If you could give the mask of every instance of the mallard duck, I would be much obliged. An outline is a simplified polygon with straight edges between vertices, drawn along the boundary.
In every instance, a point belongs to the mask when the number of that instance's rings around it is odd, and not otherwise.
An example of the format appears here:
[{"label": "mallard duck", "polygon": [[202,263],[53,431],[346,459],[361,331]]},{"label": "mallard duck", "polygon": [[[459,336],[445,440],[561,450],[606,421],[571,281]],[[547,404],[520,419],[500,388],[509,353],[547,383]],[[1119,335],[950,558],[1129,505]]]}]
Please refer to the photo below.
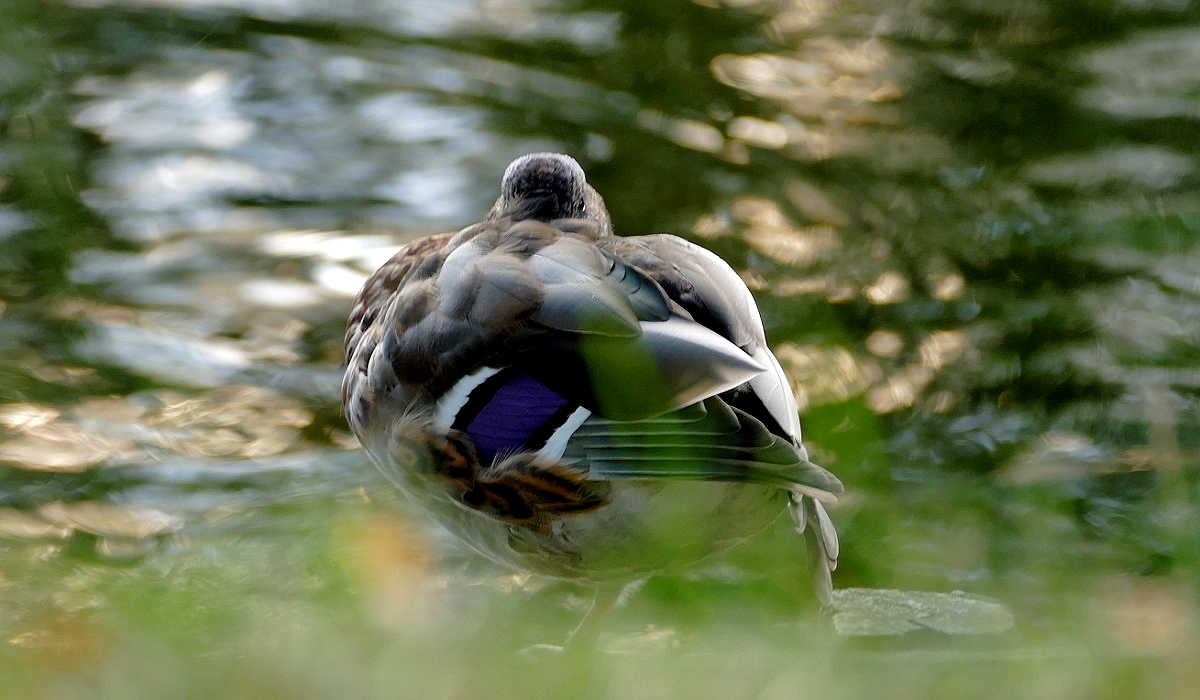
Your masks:
[{"label": "mallard duck", "polygon": [[538,153],[517,158],[503,174],[500,196],[482,221],[462,230],[411,241],[368,279],[354,301],[345,338],[344,410],[355,435],[384,474],[444,526],[482,554],[519,569],[584,581],[629,580],[688,564],[738,543],[765,529],[786,508],[806,538],[810,568],[819,600],[828,602],[838,555],[838,537],[825,508],[844,488],[834,474],[809,461],[789,380],[767,345],[756,301],[735,271],[714,253],[673,235],[615,236],[602,197],[588,184],[580,164],[566,154]]}]

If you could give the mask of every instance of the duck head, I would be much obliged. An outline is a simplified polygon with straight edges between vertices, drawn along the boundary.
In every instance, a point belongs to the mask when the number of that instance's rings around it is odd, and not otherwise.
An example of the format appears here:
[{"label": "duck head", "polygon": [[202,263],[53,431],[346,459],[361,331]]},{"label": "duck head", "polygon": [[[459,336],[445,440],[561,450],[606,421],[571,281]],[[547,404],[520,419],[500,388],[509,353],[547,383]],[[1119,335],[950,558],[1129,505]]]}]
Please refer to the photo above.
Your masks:
[{"label": "duck head", "polygon": [[588,184],[583,170],[577,161],[567,155],[555,153],[533,153],[518,158],[509,165],[503,176],[500,196],[486,218],[493,220],[506,218],[512,221],[533,220],[548,222],[566,219],[585,220],[598,225],[604,235],[611,235],[611,222],[601,196]]}]

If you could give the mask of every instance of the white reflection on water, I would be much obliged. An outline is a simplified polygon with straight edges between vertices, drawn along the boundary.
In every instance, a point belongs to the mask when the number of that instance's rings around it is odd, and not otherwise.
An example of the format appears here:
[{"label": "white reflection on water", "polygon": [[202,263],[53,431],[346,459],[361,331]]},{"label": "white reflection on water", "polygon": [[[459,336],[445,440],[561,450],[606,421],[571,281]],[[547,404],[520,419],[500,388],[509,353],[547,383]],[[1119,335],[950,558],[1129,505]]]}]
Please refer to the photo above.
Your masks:
[{"label": "white reflection on water", "polygon": [[1083,56],[1081,63],[1095,73],[1096,83],[1082,92],[1081,98],[1088,106],[1124,118],[1200,117],[1200,97],[1195,88],[1200,82],[1200,30],[1193,28],[1175,28],[1136,32],[1120,41],[1100,47]]},{"label": "white reflection on water", "polygon": [[776,355],[789,378],[801,412],[820,405],[838,403],[861,394],[882,377],[882,369],[872,358],[859,358],[843,347],[828,348],[812,346],[800,346],[790,343],[785,343],[776,348]]},{"label": "white reflection on water", "polygon": [[70,535],[72,531],[71,527],[64,525],[51,523],[42,518],[24,511],[11,508],[0,508],[0,538],[27,539],[61,539]]},{"label": "white reflection on water", "polygon": [[1159,285],[1150,280],[1131,278],[1107,294],[1087,294],[1081,299],[1095,315],[1096,320],[1107,337],[1106,349],[1113,351],[1148,357],[1161,356],[1173,347],[1194,347],[1200,343],[1200,310],[1194,300],[1164,291]]},{"label": "white reflection on water", "polygon": [[1072,154],[1064,154],[1027,165],[1024,170],[1025,179],[1035,183],[1084,190],[1094,190],[1104,186],[1115,186],[1146,191],[1170,189],[1196,169],[1196,161],[1192,157],[1163,148],[1146,146],[1138,147],[1130,146]]},{"label": "white reflection on water", "polygon": [[165,148],[182,150],[191,148],[230,149],[243,144],[256,134],[256,124],[239,112],[238,103],[245,95],[250,81],[244,72],[246,60],[226,53],[211,67],[200,71],[181,69],[165,74],[139,72],[122,82],[112,78],[88,77],[74,86],[77,93],[102,99],[90,102],[77,112],[74,122],[80,127],[95,131],[106,141],[137,149]]},{"label": "white reflection on water", "polygon": [[183,524],[181,518],[159,510],[144,508],[132,508],[92,501],[81,501],[73,503],[53,502],[44,504],[37,509],[37,514],[53,525],[64,527],[106,537],[142,539],[178,530]]},{"label": "white reflection on water", "polygon": [[683,147],[702,152],[717,153],[725,146],[725,139],[721,132],[713,126],[694,119],[675,118],[655,110],[642,110],[637,113],[637,124],[649,132],[661,134],[671,141]]},{"label": "white reflection on water", "polygon": [[554,3],[544,1],[510,0],[441,0],[431,3],[396,0],[350,0],[334,3],[323,0],[70,0],[74,4],[84,6],[157,7],[196,11],[235,13],[277,21],[300,20],[382,29],[402,36],[430,38],[459,36],[465,34],[496,36],[525,41],[557,40],[570,42],[583,49],[597,50],[612,46],[617,15],[606,12],[578,12],[567,15],[558,13]]},{"label": "white reflection on water", "polygon": [[[532,93],[562,111],[599,108],[633,111],[637,101],[625,94],[607,92],[590,83],[486,57],[425,46],[365,50],[290,37],[262,36],[258,52],[235,53],[196,46],[187,49],[165,48],[158,61],[144,63],[124,77],[86,77],[74,89],[86,98],[74,117],[75,125],[98,134],[109,145],[93,167],[94,187],[81,196],[123,236],[146,243],[194,233],[250,232],[258,234],[292,226],[381,221],[389,226],[465,223],[488,206],[496,173],[517,153],[558,148],[548,139],[508,139],[480,127],[488,111],[461,103],[465,96],[522,106]],[[313,202],[311,209],[263,207],[276,202]]]},{"label": "white reflection on water", "polygon": [[138,325],[112,323],[93,326],[86,339],[75,346],[81,356],[95,363],[114,365],[175,385],[195,387],[218,387],[233,383],[251,363],[246,354],[235,342],[193,334],[187,334],[161,327],[147,327]]},{"label": "white reflection on water", "polygon": [[293,259],[305,260],[311,262],[310,277],[321,288],[341,297],[350,297],[358,292],[367,276],[392,257],[405,241],[400,236],[359,234],[337,231],[283,231],[259,237],[256,246],[261,253],[284,260]]},{"label": "white reflection on water", "polygon": [[[15,435],[0,443],[0,460],[20,465],[24,469],[54,472],[81,472],[106,461],[141,456],[140,451],[127,441],[101,433],[95,433],[77,424],[61,421],[58,412],[50,407],[12,404],[0,408],[3,413],[3,420]],[[38,415],[37,420],[22,420],[31,415]]]},{"label": "white reflection on water", "polygon": [[[35,404],[11,404],[0,407],[0,424],[7,428],[9,438],[0,443],[0,458],[26,469],[59,472],[80,472],[96,467],[162,463],[173,455],[188,458],[247,460],[271,458],[310,446],[301,438],[301,431],[313,422],[313,414],[298,399],[258,387],[230,385],[195,396],[165,390],[138,393],[127,396],[89,398],[63,410]],[[237,472],[248,473],[244,464],[235,462]]]},{"label": "white reflection on water", "polygon": [[0,205],[0,241],[2,241],[10,236],[27,230],[33,227],[35,223],[32,218],[27,214],[7,205]]},{"label": "white reflection on water", "polygon": [[1121,464],[1120,456],[1099,445],[1085,435],[1063,431],[1049,431],[1030,443],[998,476],[1002,483],[1017,484],[1068,482],[1085,479],[1103,470],[1110,471],[1118,469]]},{"label": "white reflection on water", "polygon": [[889,270],[882,273],[863,290],[863,296],[873,304],[883,305],[900,303],[909,299],[911,292],[910,285],[907,277],[897,272]]}]

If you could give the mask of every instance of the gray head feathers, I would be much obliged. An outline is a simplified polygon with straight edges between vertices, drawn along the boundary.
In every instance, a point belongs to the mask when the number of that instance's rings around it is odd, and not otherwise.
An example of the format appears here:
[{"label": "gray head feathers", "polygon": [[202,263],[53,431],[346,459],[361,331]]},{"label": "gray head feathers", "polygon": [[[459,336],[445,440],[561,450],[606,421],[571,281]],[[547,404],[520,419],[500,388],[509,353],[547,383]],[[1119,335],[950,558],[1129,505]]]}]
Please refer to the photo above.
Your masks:
[{"label": "gray head feathers", "polygon": [[585,174],[579,163],[569,156],[556,153],[533,153],[518,158],[507,167],[502,180],[500,197],[489,215],[492,219],[505,217],[518,221],[530,219],[547,222],[563,219],[581,219],[599,224],[604,233],[611,233],[611,224],[601,196],[587,183]]}]

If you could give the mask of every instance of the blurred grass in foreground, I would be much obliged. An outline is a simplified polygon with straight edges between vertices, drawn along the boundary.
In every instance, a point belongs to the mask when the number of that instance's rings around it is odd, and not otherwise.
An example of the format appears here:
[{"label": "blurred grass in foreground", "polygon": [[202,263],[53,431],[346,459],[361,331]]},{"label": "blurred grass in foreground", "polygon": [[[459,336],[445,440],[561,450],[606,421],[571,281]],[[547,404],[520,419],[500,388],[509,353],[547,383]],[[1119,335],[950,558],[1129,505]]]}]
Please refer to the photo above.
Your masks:
[{"label": "blurred grass in foreground", "polygon": [[[0,693],[5,697],[147,697],[718,697],[1185,697],[1199,680],[1194,557],[1184,556],[1169,575],[1130,577],[1123,557],[1089,541],[1063,522],[1059,505],[1027,493],[1008,499],[1007,508],[1021,510],[1021,527],[994,546],[1021,553],[1021,561],[988,589],[1016,613],[1016,629],[998,636],[953,636],[927,631],[896,637],[836,637],[809,601],[800,545],[784,521],[750,545],[689,575],[653,579],[608,621],[599,652],[580,657],[524,657],[518,651],[533,644],[560,641],[587,608],[588,592],[563,584],[513,576],[451,546],[399,515],[386,492],[370,503],[359,490],[336,498],[298,498],[273,512],[269,527],[214,526],[167,536],[147,553],[113,557],[120,544],[78,533],[66,540],[6,541],[0,553],[5,648],[0,653]],[[968,485],[940,500],[956,535],[938,534],[947,519],[911,521],[887,503],[868,498],[863,511],[896,524],[885,539],[848,542],[856,558],[906,562],[903,575],[876,585],[919,588],[925,558],[954,559],[956,538],[988,539],[991,529],[971,531]]]}]

